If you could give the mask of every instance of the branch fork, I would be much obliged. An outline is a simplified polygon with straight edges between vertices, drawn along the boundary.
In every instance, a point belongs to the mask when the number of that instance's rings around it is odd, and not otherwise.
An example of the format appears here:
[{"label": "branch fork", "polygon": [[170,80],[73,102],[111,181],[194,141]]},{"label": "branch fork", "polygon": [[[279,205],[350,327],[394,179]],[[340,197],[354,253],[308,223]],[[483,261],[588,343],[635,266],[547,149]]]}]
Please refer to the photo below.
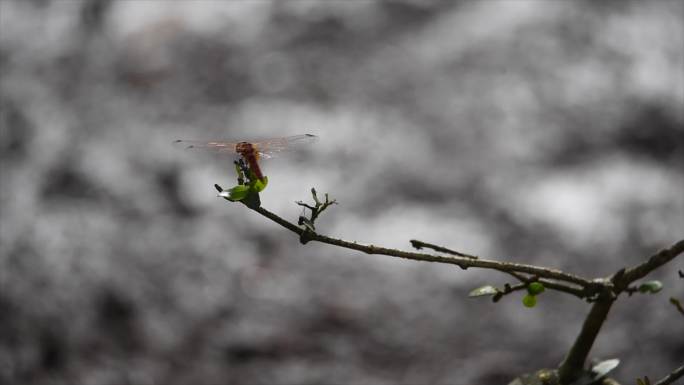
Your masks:
[{"label": "branch fork", "polygon": [[[304,209],[296,224],[290,222],[256,204],[243,203],[249,208],[298,235],[302,244],[315,241],[375,255],[383,255],[419,261],[435,262],[456,265],[464,269],[472,267],[495,270],[508,274],[518,280],[518,284],[505,284],[502,290],[489,286],[475,290],[482,290],[474,296],[493,295],[495,302],[505,295],[526,288],[531,296],[535,295],[532,285],[562,292],[584,299],[593,304],[577,338],[563,361],[558,368],[549,372],[555,374],[548,384],[575,384],[590,373],[594,381],[600,378],[585,369],[584,365],[594,342],[608,315],[614,301],[624,292],[630,295],[638,291],[644,293],[656,293],[659,289],[659,282],[655,281],[643,283],[636,288],[631,284],[671,261],[684,252],[684,239],[654,254],[644,262],[630,268],[624,268],[609,277],[590,279],[551,268],[487,259],[417,240],[411,240],[412,246],[418,250],[428,248],[448,255],[439,255],[405,251],[371,245],[367,245],[326,236],[316,232],[315,223],[321,213],[337,202],[325,194],[323,202],[318,196],[316,190],[312,188],[313,205],[299,201],[295,203]],[[679,368],[657,384],[662,385],[668,384],[682,376],[683,369]],[[238,174],[238,182],[243,186],[245,173],[250,178],[246,165],[235,164]],[[681,312],[681,304],[676,300],[672,303]],[[309,210],[309,217],[305,215],[305,210]],[[223,191],[217,184],[218,191]],[[526,378],[522,376],[516,381]],[[680,277],[684,275],[680,270]]]}]

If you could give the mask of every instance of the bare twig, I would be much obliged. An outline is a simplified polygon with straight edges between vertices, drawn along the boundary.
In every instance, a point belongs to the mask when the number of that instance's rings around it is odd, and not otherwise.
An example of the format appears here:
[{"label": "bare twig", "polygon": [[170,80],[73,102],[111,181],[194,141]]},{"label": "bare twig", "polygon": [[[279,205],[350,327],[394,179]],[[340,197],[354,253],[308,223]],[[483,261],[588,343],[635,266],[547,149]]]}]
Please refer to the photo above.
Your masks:
[{"label": "bare twig", "polygon": [[423,248],[427,248],[432,249],[439,252],[442,252],[462,257],[474,259],[478,259],[478,257],[470,254],[463,253],[453,250],[440,246],[424,242],[417,240],[410,240],[411,244],[415,249],[420,250]]},{"label": "bare twig", "polygon": [[[473,260],[469,258],[454,256],[444,256],[421,253],[409,252],[371,245],[366,245],[330,237],[313,232],[309,232],[306,237],[306,241],[316,241],[363,252],[368,254],[385,255],[419,261],[435,262],[456,265],[464,269],[471,267],[497,270],[507,273],[512,271],[534,275],[543,278],[575,284],[585,288],[593,287],[593,283],[587,279],[555,269],[524,264],[482,259]],[[253,210],[293,232],[301,237],[305,230],[269,211],[262,207],[249,207]]]},{"label": "bare twig", "polygon": [[547,279],[539,278],[537,281],[541,283],[548,289],[554,290],[567,293],[575,296],[581,299],[586,298],[590,295],[588,290],[586,290],[569,285],[548,280]]},{"label": "bare twig", "polygon": [[653,255],[646,261],[640,264],[626,270],[618,277],[612,278],[618,292],[619,292],[625,289],[633,282],[642,278],[654,270],[672,260],[682,253],[684,252],[684,238],[669,247],[659,251]]},{"label": "bare twig", "polygon": [[674,382],[683,376],[684,376],[684,365],[682,365],[674,370],[669,374],[654,384],[652,385],[665,385],[674,384]]}]

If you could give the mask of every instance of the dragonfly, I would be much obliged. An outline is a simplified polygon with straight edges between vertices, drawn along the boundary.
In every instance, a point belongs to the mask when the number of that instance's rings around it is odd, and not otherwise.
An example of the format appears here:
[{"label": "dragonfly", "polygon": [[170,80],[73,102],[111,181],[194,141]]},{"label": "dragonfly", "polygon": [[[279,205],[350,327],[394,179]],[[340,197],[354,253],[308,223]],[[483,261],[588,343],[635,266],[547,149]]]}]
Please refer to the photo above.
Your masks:
[{"label": "dragonfly", "polygon": [[258,179],[264,180],[264,177],[258,162],[259,158],[269,159],[274,157],[283,152],[288,152],[297,150],[301,147],[318,141],[318,136],[311,134],[298,135],[265,139],[253,141],[215,141],[177,140],[173,143],[182,146],[188,149],[206,150],[218,153],[241,156],[247,163],[250,169]]}]

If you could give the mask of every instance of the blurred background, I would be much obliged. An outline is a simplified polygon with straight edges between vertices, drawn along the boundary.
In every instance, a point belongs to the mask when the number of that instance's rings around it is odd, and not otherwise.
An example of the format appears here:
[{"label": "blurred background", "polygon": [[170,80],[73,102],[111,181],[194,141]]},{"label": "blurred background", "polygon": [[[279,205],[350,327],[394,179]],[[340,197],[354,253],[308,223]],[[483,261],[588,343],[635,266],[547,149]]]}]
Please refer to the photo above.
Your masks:
[{"label": "blurred background", "polygon": [[[547,291],[534,309],[523,308],[518,294],[496,303],[466,298],[473,287],[510,282],[503,274],[374,256],[314,243],[302,246],[293,234],[240,205],[217,198],[212,184],[234,185],[233,158],[180,150],[170,145],[174,139],[243,139],[311,133],[322,139],[301,151],[261,163],[271,183],[261,196],[265,208],[295,222],[300,210],[293,201],[309,199],[312,186],[340,201],[316,222],[321,233],[359,242],[408,249],[413,238],[482,256],[558,268],[589,277],[607,276],[682,238],[684,231],[684,6],[682,2],[504,1],[0,1],[0,162],[0,384],[506,384],[517,375],[561,362],[590,307],[578,299]],[[660,377],[682,363],[682,318],[668,302],[670,295],[682,299],[681,258],[650,276],[666,284],[659,295],[624,298],[613,309],[592,351],[592,357],[622,359],[614,377],[629,384],[638,376]]]}]

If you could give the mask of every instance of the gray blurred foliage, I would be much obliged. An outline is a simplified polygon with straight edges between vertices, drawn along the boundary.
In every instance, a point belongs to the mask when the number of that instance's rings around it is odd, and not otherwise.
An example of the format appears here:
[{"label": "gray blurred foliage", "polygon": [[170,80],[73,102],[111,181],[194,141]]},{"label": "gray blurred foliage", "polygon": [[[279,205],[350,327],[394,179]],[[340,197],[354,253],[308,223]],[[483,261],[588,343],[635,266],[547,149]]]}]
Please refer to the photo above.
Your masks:
[{"label": "gray blurred foliage", "polygon": [[[466,298],[473,287],[507,282],[501,274],[366,256],[320,244],[299,245],[295,237],[240,206],[216,198],[213,183],[229,185],[234,177],[230,158],[185,152],[171,147],[172,139],[248,138],[314,133],[322,139],[308,150],[263,163],[271,183],[261,197],[264,206],[294,221],[300,210],[292,201],[306,199],[312,186],[340,201],[317,221],[318,231],[352,240],[406,249],[412,237],[474,254],[565,269],[590,276],[608,275],[681,237],[684,226],[684,74],[684,7],[681,1],[286,1],[4,1],[0,1],[0,216],[0,384],[504,384],[523,373],[557,365],[573,341],[588,310],[587,304],[556,293],[543,293],[536,308],[525,309],[515,295],[496,303]],[[652,275],[666,284],[661,294],[626,298],[616,305],[592,352],[594,357],[619,357],[623,365],[613,374],[627,383],[644,374],[656,379],[682,362],[681,319],[666,300],[683,292],[675,264]]]}]

